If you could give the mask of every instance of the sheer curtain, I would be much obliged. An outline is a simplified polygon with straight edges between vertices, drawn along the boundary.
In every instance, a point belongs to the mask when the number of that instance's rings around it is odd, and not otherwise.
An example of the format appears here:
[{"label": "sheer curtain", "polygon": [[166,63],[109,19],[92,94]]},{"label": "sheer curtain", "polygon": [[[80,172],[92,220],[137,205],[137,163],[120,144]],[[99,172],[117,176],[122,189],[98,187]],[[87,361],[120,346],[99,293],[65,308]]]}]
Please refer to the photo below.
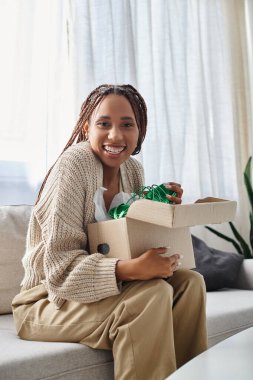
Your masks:
[{"label": "sheer curtain", "polygon": [[0,44],[2,51],[0,65],[0,87],[1,107],[0,142],[0,204],[33,203],[39,184],[47,169],[61,149],[72,128],[74,118],[73,109],[72,82],[68,56],[68,44],[66,7],[67,1],[55,0],[3,0],[0,4]]},{"label": "sheer curtain", "polygon": [[[6,160],[10,168],[13,161],[23,163],[27,183],[34,189],[58,155],[73,127],[83,100],[94,87],[102,83],[130,83],[137,87],[147,102],[149,119],[148,134],[139,158],[143,162],[146,175],[146,184],[159,183],[168,180],[181,182],[185,190],[185,202],[209,195],[238,200],[237,224],[244,236],[248,238],[248,206],[242,178],[243,169],[252,150],[251,91],[249,84],[250,74],[249,68],[251,43],[250,32],[252,25],[252,5],[244,0],[172,0],[105,0],[39,1],[12,1],[11,22],[5,28],[14,28],[12,39],[6,43],[6,51],[14,58],[11,64],[6,60],[6,70],[0,70],[6,82],[8,96],[4,93],[5,120],[1,127],[0,166]],[[209,237],[203,228],[195,232],[208,241]],[[8,175],[0,174],[4,181],[10,183]],[[6,42],[7,34],[2,29],[1,38]],[[0,203],[6,202],[0,188]]]}]

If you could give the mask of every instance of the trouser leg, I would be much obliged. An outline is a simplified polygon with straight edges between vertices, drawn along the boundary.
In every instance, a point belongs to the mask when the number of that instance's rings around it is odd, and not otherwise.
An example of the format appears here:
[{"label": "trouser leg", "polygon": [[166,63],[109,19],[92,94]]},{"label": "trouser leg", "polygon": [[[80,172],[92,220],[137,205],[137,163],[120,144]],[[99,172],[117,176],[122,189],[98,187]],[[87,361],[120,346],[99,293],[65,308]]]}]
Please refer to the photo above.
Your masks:
[{"label": "trouser leg", "polygon": [[174,290],[173,314],[174,326],[175,347],[177,363],[177,367],[179,367],[194,357],[207,349],[206,311],[206,290],[203,278],[199,273],[188,270],[177,270],[169,281]]},{"label": "trouser leg", "polygon": [[32,294],[23,303],[23,313],[19,312],[18,299],[14,300],[14,313],[20,336],[25,339],[34,340],[80,342],[94,348],[112,349],[115,363],[115,379],[120,380],[145,379],[163,380],[176,369],[173,327],[172,305],[173,301],[173,288],[163,280],[152,280],[150,281],[138,281],[131,283],[124,287],[121,294],[92,304],[82,304],[68,300],[59,311],[47,299],[43,292],[43,298],[37,294],[38,301],[30,305]]},{"label": "trouser leg", "polygon": [[[173,291],[172,287],[162,280],[154,280],[150,281],[135,282],[127,285],[123,292],[124,297],[111,314],[100,326],[99,329],[89,336],[85,338],[83,342],[94,348],[105,348],[111,344],[115,363],[115,378],[122,380],[144,380],[148,379],[157,380],[163,380],[176,369],[176,364],[174,343],[172,307],[173,297]],[[99,341],[95,340],[98,333]]]},{"label": "trouser leg", "polygon": [[[173,289],[161,279],[147,282],[139,282],[131,290],[131,294],[117,311],[110,329],[110,337],[113,341],[113,352],[115,360],[115,372],[116,378],[125,379],[137,379],[144,380],[148,379],[157,380],[163,380],[176,369],[174,342],[172,309]],[[135,373],[131,370],[131,366],[136,369]]]}]

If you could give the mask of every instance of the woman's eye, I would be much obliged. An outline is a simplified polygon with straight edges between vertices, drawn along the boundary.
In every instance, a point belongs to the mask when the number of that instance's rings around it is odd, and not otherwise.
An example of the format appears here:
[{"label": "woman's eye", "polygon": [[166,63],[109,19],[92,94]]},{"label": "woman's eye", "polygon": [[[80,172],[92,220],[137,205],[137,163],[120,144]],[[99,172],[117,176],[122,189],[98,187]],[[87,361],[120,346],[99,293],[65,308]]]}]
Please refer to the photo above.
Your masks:
[{"label": "woman's eye", "polygon": [[100,125],[102,127],[108,127],[109,125],[109,123],[107,122],[99,122],[98,125]]},{"label": "woman's eye", "polygon": [[124,123],[123,126],[128,128],[133,126],[133,124],[131,123]]}]

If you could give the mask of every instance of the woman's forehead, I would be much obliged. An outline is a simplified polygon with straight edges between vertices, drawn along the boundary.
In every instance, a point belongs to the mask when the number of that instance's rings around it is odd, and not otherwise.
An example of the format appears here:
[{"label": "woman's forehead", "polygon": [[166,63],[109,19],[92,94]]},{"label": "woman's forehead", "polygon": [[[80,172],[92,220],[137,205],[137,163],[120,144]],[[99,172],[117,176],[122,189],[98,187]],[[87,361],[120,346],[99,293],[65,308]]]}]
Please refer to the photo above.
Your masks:
[{"label": "woman's forehead", "polygon": [[135,117],[134,112],[130,103],[128,99],[123,95],[109,94],[111,95],[108,95],[104,98],[102,100],[98,105],[93,112],[92,117],[92,119],[95,118],[103,116],[116,117],[131,117],[135,119]]}]

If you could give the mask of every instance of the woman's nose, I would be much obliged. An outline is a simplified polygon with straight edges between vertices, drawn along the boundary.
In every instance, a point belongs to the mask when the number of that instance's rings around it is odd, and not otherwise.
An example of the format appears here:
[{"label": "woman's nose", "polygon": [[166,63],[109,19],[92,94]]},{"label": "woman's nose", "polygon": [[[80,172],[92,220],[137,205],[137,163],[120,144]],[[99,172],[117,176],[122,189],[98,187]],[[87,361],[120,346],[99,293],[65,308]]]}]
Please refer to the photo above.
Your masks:
[{"label": "woman's nose", "polygon": [[119,127],[115,126],[112,126],[109,131],[108,137],[112,140],[115,141],[120,141],[122,138],[122,133]]}]

